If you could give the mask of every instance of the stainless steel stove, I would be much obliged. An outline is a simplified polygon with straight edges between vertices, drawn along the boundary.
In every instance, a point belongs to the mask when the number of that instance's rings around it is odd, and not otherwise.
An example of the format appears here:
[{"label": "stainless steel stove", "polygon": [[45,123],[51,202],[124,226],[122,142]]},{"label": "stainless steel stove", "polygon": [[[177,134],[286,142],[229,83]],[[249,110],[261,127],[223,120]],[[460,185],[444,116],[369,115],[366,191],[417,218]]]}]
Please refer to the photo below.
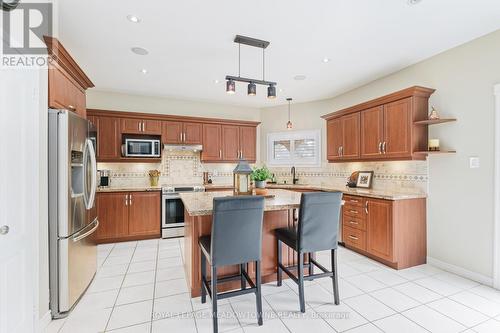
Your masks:
[{"label": "stainless steel stove", "polygon": [[200,185],[162,185],[162,238],[184,237],[184,206],[180,198],[180,193],[185,192],[204,192],[205,190],[204,186]]}]

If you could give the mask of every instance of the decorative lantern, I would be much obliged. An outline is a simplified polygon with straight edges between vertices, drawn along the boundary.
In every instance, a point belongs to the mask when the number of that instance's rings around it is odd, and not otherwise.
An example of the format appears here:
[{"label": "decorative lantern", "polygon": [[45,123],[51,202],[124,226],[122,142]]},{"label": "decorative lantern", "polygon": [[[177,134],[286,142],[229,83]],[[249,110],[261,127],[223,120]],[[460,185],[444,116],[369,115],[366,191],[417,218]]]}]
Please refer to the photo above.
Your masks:
[{"label": "decorative lantern", "polygon": [[233,189],[234,195],[252,195],[252,190],[250,184],[250,176],[252,172],[252,169],[248,163],[244,160],[240,160],[236,167],[233,171]]}]

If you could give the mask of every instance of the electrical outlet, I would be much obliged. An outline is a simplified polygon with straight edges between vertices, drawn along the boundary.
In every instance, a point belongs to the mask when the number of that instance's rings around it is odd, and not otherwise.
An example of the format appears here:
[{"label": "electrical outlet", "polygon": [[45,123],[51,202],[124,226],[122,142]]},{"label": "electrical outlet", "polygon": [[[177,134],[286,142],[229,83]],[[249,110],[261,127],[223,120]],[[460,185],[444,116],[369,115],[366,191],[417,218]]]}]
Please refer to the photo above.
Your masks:
[{"label": "electrical outlet", "polygon": [[470,157],[469,160],[469,167],[472,169],[479,168],[480,166],[480,161],[479,157]]}]

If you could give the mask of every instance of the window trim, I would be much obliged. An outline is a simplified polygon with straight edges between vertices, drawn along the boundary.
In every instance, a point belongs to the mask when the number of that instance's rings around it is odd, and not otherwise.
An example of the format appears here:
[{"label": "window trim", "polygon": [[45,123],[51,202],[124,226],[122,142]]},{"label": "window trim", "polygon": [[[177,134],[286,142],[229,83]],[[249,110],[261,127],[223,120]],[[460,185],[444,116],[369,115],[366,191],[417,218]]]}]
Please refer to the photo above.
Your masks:
[{"label": "window trim", "polygon": [[[267,133],[267,165],[277,167],[284,166],[296,166],[321,167],[321,143],[321,129],[316,129],[314,130],[303,130],[293,131],[279,132]],[[303,139],[305,138],[314,138],[317,144],[316,147],[315,161],[310,163],[306,162],[297,162],[293,160],[293,151],[291,151],[292,160],[286,162],[282,162],[274,160],[273,155],[273,142],[280,140],[292,140]]]}]

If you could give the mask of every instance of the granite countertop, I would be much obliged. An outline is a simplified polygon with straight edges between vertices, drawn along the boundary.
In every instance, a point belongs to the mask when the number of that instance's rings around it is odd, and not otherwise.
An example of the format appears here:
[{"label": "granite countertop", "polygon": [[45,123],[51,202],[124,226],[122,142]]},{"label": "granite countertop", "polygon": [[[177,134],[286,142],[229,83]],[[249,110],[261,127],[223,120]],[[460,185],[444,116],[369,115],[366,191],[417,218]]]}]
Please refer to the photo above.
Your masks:
[{"label": "granite countertop", "polygon": [[[288,189],[292,190],[296,189],[307,190],[330,191],[340,191],[348,195],[352,195],[361,196],[379,199],[394,200],[416,199],[428,197],[425,193],[413,191],[404,191],[382,190],[365,189],[357,188],[349,188],[345,186],[322,185],[288,184],[267,184],[266,188],[273,189]],[[211,184],[204,187],[207,189],[216,189],[220,188],[223,189],[232,188],[232,185],[228,184],[224,185],[218,185]]]},{"label": "granite countertop", "polygon": [[161,187],[154,187],[148,186],[150,187],[144,186],[146,187],[109,187],[103,188],[99,187],[97,188],[97,192],[135,192],[154,191],[161,191]]},{"label": "granite countertop", "polygon": [[[181,193],[180,196],[186,210],[192,216],[196,216],[211,215],[213,207],[213,198],[218,197],[233,196],[233,191],[214,191],[212,192],[201,192]],[[272,211],[299,208],[301,193],[288,190],[278,189],[270,189],[268,194],[276,196],[274,198],[265,198],[265,211]]]}]

